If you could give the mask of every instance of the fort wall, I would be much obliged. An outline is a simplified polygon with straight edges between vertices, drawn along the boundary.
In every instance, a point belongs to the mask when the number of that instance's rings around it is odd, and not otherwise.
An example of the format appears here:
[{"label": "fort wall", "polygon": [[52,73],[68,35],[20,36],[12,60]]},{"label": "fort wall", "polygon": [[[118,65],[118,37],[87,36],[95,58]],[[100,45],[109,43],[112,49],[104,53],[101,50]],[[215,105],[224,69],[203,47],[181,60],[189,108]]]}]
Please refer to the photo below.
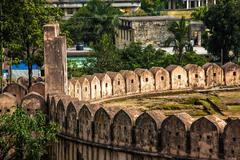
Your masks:
[{"label": "fort wall", "polygon": [[129,109],[113,108],[106,107],[99,105],[92,105],[78,101],[74,98],[63,96],[53,96],[49,97],[49,114],[52,119],[60,124],[62,129],[59,135],[59,140],[55,146],[52,155],[54,159],[64,159],[73,160],[77,159],[92,160],[146,160],[152,159],[156,160],[169,159],[238,159],[240,154],[240,119],[229,119],[227,122],[214,115],[210,115],[196,119],[185,113],[180,113],[168,116],[165,116],[162,112],[157,110],[144,112]]},{"label": "fort wall", "polygon": [[[79,78],[75,77],[69,80],[68,91],[69,95],[73,97],[77,98],[82,101],[96,100],[113,97],[120,97],[122,96],[143,93],[159,92],[169,90],[199,89],[204,89],[216,87],[232,87],[240,85],[240,66],[231,62],[229,62],[222,67],[216,64],[212,63],[208,63],[202,66],[194,65],[196,64],[189,64],[183,67],[175,65],[171,65],[165,68],[159,67],[153,67],[150,69],[141,69],[139,68],[133,71],[126,70],[118,72],[113,72],[99,73],[92,75],[83,76]],[[89,91],[91,96],[86,96],[85,92]]]},{"label": "fort wall", "polygon": [[[51,159],[62,160],[152,160],[179,159],[227,159],[231,160],[240,158],[240,120],[229,119],[227,122],[214,115],[211,115],[195,119],[186,113],[182,113],[166,116],[158,110],[143,112],[130,109],[123,109],[116,107],[105,107],[99,104],[90,104],[90,101],[114,97],[119,97],[127,95],[142,94],[172,90],[182,90],[204,88],[240,86],[240,67],[230,62],[222,67],[216,64],[210,63],[200,66],[189,64],[183,67],[175,65],[171,65],[165,68],[159,67],[154,67],[150,69],[136,69],[133,71],[124,70],[117,72],[96,73],[92,75],[86,75],[79,78],[73,78],[69,82],[65,81],[57,82],[58,78],[66,79],[66,72],[64,71],[65,61],[63,54],[62,59],[55,62],[47,60],[45,65],[49,67],[52,71],[46,73],[46,82],[47,105],[49,118],[60,125],[61,131],[58,136],[59,141],[54,144],[51,151]],[[57,45],[45,43],[45,58],[59,53],[56,47],[66,42],[62,41]],[[54,24],[49,29],[45,30],[45,37],[54,37],[55,33]],[[68,85],[68,92],[63,89]]]},{"label": "fort wall", "polygon": [[[189,64],[183,67],[174,65],[171,65],[165,68],[158,67],[154,67],[150,69],[137,69],[133,71],[127,71],[99,73],[94,74],[71,79],[67,84],[66,60],[64,48],[65,44],[65,37],[58,41],[59,30],[57,25],[49,25],[45,29],[45,41],[45,57],[52,59],[45,61],[47,70],[45,80],[45,85],[41,82],[36,83],[28,90],[23,86],[26,82],[18,80],[20,84],[14,83],[9,85],[4,89],[5,93],[0,96],[0,115],[7,112],[14,112],[17,104],[21,105],[26,112],[30,114],[35,114],[39,109],[48,114],[49,119],[58,123],[60,127],[60,132],[58,135],[58,141],[53,144],[50,151],[50,159],[57,160],[146,160],[189,159],[216,160],[220,159],[231,160],[236,160],[240,159],[240,118],[224,120],[215,115],[210,115],[196,119],[185,113],[180,113],[167,116],[158,110],[155,110],[143,112],[129,108],[108,107],[97,104],[91,104],[91,101],[113,97],[118,97],[136,94],[158,92],[169,90],[181,90],[201,88],[226,87],[240,86],[240,67],[232,62],[228,63],[221,67],[218,65],[211,63],[200,66]],[[55,62],[51,61],[58,56]]]}]

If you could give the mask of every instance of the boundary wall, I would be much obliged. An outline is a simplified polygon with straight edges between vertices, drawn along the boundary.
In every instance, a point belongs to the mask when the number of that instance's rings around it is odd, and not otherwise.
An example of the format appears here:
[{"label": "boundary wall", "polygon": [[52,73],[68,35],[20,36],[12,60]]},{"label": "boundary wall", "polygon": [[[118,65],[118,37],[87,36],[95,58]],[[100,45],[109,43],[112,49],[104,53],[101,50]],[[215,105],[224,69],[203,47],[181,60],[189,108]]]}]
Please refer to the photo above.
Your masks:
[{"label": "boundary wall", "polygon": [[92,101],[106,98],[115,97],[119,97],[127,95],[143,93],[158,92],[169,90],[199,89],[218,87],[223,86],[229,87],[240,86],[240,66],[231,62],[229,62],[221,67],[219,65],[212,63],[208,63],[202,66],[200,66],[193,64],[189,64],[183,67],[175,65],[171,65],[165,68],[159,67],[153,67],[150,69],[142,69],[138,68],[133,71],[125,70],[118,72],[114,72],[98,73],[91,75],[86,75],[79,78],[75,77],[68,81],[68,95],[77,98],[82,101]]},{"label": "boundary wall", "polygon": [[44,26],[45,78],[45,98],[47,102],[47,111],[50,119],[55,121],[60,124],[61,129],[58,136],[59,140],[52,146],[50,151],[51,159],[62,160],[154,160],[177,159],[217,159],[236,160],[240,159],[240,119],[229,119],[225,121],[214,115],[207,116],[196,119],[185,113],[182,113],[166,116],[158,110],[145,112],[140,112],[136,110],[118,108],[116,107],[105,107],[98,104],[94,105],[88,102],[110,97],[143,93],[157,92],[164,90],[179,90],[201,88],[210,88],[220,86],[236,86],[240,85],[240,70],[238,65],[232,63],[228,63],[221,67],[216,64],[210,63],[200,66],[190,64],[183,67],[171,65],[166,68],[156,67],[149,69],[137,69],[133,71],[123,71],[117,72],[97,73],[93,75],[88,75],[68,81],[66,67],[66,38],[60,34],[59,24],[50,24]]},{"label": "boundary wall", "polygon": [[130,109],[112,108],[96,105],[84,103],[75,98],[64,95],[48,96],[49,114],[50,118],[60,124],[61,132],[59,135],[59,140],[52,149],[51,153],[52,159],[75,160],[75,159],[94,160],[151,160],[174,159],[219,159],[236,160],[240,158],[240,119],[229,119],[225,121],[214,115],[211,115],[195,119],[186,113],[182,113],[166,116],[160,111],[155,110],[146,112],[142,112]]}]

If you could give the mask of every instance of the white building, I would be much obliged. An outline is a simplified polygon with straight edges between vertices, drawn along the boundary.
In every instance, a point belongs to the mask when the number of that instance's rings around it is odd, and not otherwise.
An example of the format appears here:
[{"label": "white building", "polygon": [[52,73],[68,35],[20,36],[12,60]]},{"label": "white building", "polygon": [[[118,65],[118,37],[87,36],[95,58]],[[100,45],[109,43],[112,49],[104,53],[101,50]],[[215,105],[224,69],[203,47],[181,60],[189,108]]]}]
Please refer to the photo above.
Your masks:
[{"label": "white building", "polygon": [[[67,19],[71,17],[79,8],[84,6],[90,0],[47,0],[49,4],[54,5],[52,6],[58,7],[62,9],[64,13],[64,19]],[[120,11],[127,12],[133,10],[139,7],[141,3],[140,0],[109,0],[109,2],[111,2],[113,7],[119,8],[122,10]]]}]

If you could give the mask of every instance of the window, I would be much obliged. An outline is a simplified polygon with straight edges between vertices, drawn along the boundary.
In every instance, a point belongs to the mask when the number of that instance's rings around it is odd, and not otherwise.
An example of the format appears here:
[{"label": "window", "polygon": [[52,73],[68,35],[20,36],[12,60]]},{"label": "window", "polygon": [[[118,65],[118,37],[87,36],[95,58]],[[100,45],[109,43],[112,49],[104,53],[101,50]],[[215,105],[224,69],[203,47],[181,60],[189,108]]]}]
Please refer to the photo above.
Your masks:
[{"label": "window", "polygon": [[165,77],[161,76],[161,80],[164,80],[164,78]]},{"label": "window", "polygon": [[181,79],[181,75],[178,75],[178,79]]},{"label": "window", "polygon": [[233,142],[236,142],[236,138],[234,138],[236,137],[232,138]]},{"label": "window", "polygon": [[213,76],[216,77],[216,73],[213,73]]},{"label": "window", "polygon": [[212,153],[214,151],[211,149],[209,149],[209,152]]},{"label": "window", "polygon": [[85,87],[85,91],[87,91],[87,87]]},{"label": "window", "polygon": [[118,81],[118,85],[120,85],[120,81]]},{"label": "window", "polygon": [[145,81],[148,82],[148,78],[146,78]]},{"label": "window", "polygon": [[105,84],[106,88],[108,87],[108,83]]},{"label": "window", "polygon": [[233,72],[233,76],[236,76],[236,72]]},{"label": "window", "polygon": [[95,84],[94,88],[97,89],[97,86]]},{"label": "window", "polygon": [[77,89],[77,93],[79,93],[79,89]]},{"label": "window", "polygon": [[132,78],[131,83],[134,83],[134,80]]},{"label": "window", "polygon": [[70,8],[68,10],[67,8],[67,13],[68,15],[72,15],[74,12],[74,10]]},{"label": "window", "polygon": [[195,78],[198,78],[198,74],[195,74]]}]

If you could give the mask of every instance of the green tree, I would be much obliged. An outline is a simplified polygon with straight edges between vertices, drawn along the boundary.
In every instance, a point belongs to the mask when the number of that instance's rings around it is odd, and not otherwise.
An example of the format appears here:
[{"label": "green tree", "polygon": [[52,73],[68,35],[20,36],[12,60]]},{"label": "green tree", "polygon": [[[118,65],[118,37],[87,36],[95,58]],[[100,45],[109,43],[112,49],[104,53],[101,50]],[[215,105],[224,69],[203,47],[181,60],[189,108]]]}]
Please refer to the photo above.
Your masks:
[{"label": "green tree", "polygon": [[163,8],[164,10],[165,5],[165,1],[161,0],[142,0],[141,3],[141,8],[149,15],[153,16],[160,15],[160,12]]},{"label": "green tree", "polygon": [[40,160],[47,152],[48,147],[50,143],[56,140],[56,135],[58,131],[58,126],[53,122],[47,122],[45,115],[39,111],[35,116],[30,116],[24,112],[21,108],[17,108],[13,114],[5,114],[0,117],[0,159],[5,160],[5,159],[20,160],[31,160],[33,159]]},{"label": "green tree", "polygon": [[183,57],[183,60],[182,65],[186,65],[190,63],[192,64],[196,64],[200,66],[201,66],[207,63],[208,61],[208,59],[202,55],[198,55],[198,54],[192,51],[188,52],[186,52]]},{"label": "green tree", "polygon": [[203,20],[203,21],[205,25],[208,29],[209,30],[208,35],[206,40],[207,42],[207,50],[215,56],[221,59],[222,63],[226,63],[230,60],[229,51],[233,51],[235,55],[240,49],[240,13],[239,9],[240,5],[240,1],[238,0],[220,0],[216,5],[210,6],[208,10],[205,14]]},{"label": "green tree", "polygon": [[86,6],[80,8],[77,13],[63,24],[63,29],[69,32],[74,42],[75,43],[83,41],[84,42],[89,44],[91,43],[95,44],[101,39],[102,35],[107,34],[109,34],[112,39],[114,39],[115,35],[115,28],[118,24],[118,16],[120,15],[120,11],[117,9],[111,6],[111,3],[105,1],[99,0],[90,0],[86,5]]},{"label": "green tree", "polygon": [[164,67],[170,64],[175,64],[176,62],[174,56],[171,55],[162,50],[157,50],[151,45],[149,45],[144,48],[142,48],[142,44],[140,43],[135,43],[133,42],[124,48],[121,52],[122,69],[134,70],[136,68],[150,68],[154,66],[164,66]]},{"label": "green tree", "polygon": [[61,13],[59,9],[48,6],[45,0],[2,0],[2,13],[1,24],[3,24],[2,30],[3,34],[4,44],[3,42],[3,47],[11,50],[12,51],[17,52],[20,57],[26,62],[28,66],[29,80],[29,86],[31,86],[32,68],[32,64],[37,60],[35,55],[43,53],[43,25],[52,21],[60,19]]},{"label": "green tree", "polygon": [[79,67],[77,63],[75,62],[77,61],[69,60],[68,59],[67,65],[68,69],[67,67],[68,75],[69,77],[67,78],[75,77],[79,77],[83,75],[83,72],[81,67]]},{"label": "green tree", "polygon": [[189,27],[188,23],[183,16],[182,19],[180,21],[176,21],[171,23],[168,29],[174,36],[167,39],[166,44],[168,46],[173,46],[173,49],[178,58],[178,63],[181,64],[184,52],[191,49],[192,48],[188,46],[190,46],[188,32],[189,34]]},{"label": "green tree", "polygon": [[208,11],[208,7],[206,6],[201,6],[203,7],[199,7],[194,10],[191,15],[191,17],[195,20],[199,20],[203,21],[205,16]]},{"label": "green tree", "polygon": [[107,34],[104,34],[100,40],[94,47],[94,53],[92,57],[87,58],[87,59],[84,63],[83,72],[86,74],[91,74],[100,72],[113,71],[117,71],[121,69],[122,63],[120,59],[119,51],[115,46],[112,41],[111,37]]}]

